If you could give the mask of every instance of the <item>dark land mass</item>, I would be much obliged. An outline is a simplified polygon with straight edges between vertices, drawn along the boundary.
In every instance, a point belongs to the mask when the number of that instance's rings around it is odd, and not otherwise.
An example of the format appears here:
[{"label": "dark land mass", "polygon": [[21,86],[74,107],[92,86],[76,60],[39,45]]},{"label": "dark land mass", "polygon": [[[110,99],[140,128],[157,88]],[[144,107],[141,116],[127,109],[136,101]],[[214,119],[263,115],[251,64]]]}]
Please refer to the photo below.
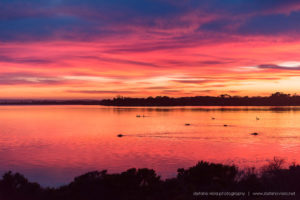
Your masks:
[{"label": "dark land mass", "polygon": [[178,169],[176,178],[162,180],[153,169],[130,169],[124,172],[116,174],[110,174],[105,171],[93,171],[77,177],[69,184],[56,188],[48,188],[42,187],[37,183],[29,182],[22,174],[9,172],[3,175],[2,179],[0,179],[0,199],[3,200],[184,200],[207,199],[268,199],[272,200],[281,199],[300,199],[300,165],[293,164],[287,168],[282,167],[282,160],[275,159],[260,170],[251,169],[241,170],[234,166],[210,163],[201,161],[197,165],[187,169]]},{"label": "dark land mass", "polygon": [[300,106],[300,96],[287,94],[277,92],[267,97],[256,96],[258,97],[239,96],[221,95],[216,97],[212,96],[181,97],[177,98],[162,96],[143,98],[136,98],[124,97],[120,96],[116,98],[111,99],[97,100],[0,100],[0,105],[94,105],[117,106]]},{"label": "dark land mass", "polygon": [[158,96],[154,98],[153,97],[143,98],[135,98],[121,97],[115,98],[111,100],[102,100],[100,105],[115,106],[300,106],[300,96],[296,95],[285,94],[278,92],[266,97],[251,97],[245,96],[245,97],[225,95],[221,95],[217,97],[209,96],[184,97],[175,98],[164,96]]}]

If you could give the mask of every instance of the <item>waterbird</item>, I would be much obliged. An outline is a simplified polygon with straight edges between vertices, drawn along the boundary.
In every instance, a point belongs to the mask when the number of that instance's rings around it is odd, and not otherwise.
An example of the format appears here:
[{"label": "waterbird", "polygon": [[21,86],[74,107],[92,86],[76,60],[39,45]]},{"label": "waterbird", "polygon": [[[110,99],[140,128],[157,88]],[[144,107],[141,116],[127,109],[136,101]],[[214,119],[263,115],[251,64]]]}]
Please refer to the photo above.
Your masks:
[{"label": "waterbird", "polygon": [[140,115],[136,115],[136,117],[142,117]]},{"label": "waterbird", "polygon": [[188,123],[186,123],[185,126],[190,126],[190,124]]},{"label": "waterbird", "polygon": [[215,118],[213,117],[210,119],[215,120]]},{"label": "waterbird", "polygon": [[227,127],[229,125],[225,124],[224,123],[224,127]]},{"label": "waterbird", "polygon": [[118,134],[117,137],[123,137],[125,135],[121,134]]},{"label": "waterbird", "polygon": [[253,135],[255,136],[259,134],[255,132],[250,134]]},{"label": "waterbird", "polygon": [[256,120],[260,120],[260,118],[256,117]]}]

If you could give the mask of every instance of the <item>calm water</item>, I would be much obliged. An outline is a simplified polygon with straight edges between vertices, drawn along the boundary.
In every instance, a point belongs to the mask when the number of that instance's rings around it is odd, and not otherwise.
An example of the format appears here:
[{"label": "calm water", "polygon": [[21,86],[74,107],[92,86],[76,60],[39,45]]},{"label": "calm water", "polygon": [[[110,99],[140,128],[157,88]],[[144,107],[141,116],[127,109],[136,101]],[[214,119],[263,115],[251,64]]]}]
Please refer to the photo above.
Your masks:
[{"label": "calm water", "polygon": [[[36,181],[45,186],[57,186],[69,182],[76,176],[89,171],[108,169],[108,172],[119,172],[134,167],[139,168],[143,167],[152,168],[165,178],[175,176],[177,168],[194,166],[199,160],[236,164],[241,167],[254,166],[261,166],[275,156],[285,159],[289,162],[300,162],[300,113],[299,108],[283,111],[270,109],[266,107],[254,108],[241,107],[237,108],[200,107],[150,108],[131,108],[88,106],[0,106],[0,174],[10,170],[22,173],[32,181]],[[253,132],[259,132],[258,136],[249,135]],[[146,117],[136,118],[137,114],[145,115]],[[119,138],[118,134],[127,135]],[[184,124],[191,123],[190,127]],[[256,120],[257,116],[261,120]],[[228,123],[228,127],[223,126]]]}]

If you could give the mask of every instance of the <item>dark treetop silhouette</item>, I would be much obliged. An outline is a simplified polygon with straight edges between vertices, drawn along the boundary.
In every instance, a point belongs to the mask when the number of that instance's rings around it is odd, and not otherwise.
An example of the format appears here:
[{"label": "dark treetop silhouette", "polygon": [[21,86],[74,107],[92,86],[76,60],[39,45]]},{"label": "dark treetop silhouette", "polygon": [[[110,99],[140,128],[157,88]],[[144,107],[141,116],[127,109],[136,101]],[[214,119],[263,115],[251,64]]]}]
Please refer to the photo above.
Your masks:
[{"label": "dark treetop silhouette", "polygon": [[[201,161],[197,165],[187,169],[178,169],[177,177],[165,180],[161,180],[154,170],[148,169],[130,169],[124,172],[117,174],[108,174],[107,171],[96,171],[90,172],[75,178],[70,184],[56,188],[43,188],[37,183],[30,182],[21,174],[9,172],[3,175],[2,179],[0,179],[0,199],[7,200],[103,200],[181,200],[204,199],[296,199],[300,199],[299,195],[300,189],[300,166],[294,164],[286,169],[282,168],[282,160],[274,158],[274,160],[257,172],[254,168],[246,170],[239,170],[234,166],[210,163]],[[201,192],[237,192],[244,193],[245,196],[196,196]],[[276,196],[272,195],[268,196],[255,196],[252,192],[271,192],[289,192],[289,195]]]},{"label": "dark treetop silhouette", "polygon": [[237,96],[232,96],[225,94],[217,97],[209,96],[181,97],[177,98],[163,96],[152,97],[144,98],[134,98],[118,96],[118,97],[112,99],[96,100],[0,100],[0,105],[95,105],[118,106],[300,106],[300,96],[296,95],[285,94],[280,92],[277,92],[267,97],[258,96],[254,97],[243,96],[245,97]]}]

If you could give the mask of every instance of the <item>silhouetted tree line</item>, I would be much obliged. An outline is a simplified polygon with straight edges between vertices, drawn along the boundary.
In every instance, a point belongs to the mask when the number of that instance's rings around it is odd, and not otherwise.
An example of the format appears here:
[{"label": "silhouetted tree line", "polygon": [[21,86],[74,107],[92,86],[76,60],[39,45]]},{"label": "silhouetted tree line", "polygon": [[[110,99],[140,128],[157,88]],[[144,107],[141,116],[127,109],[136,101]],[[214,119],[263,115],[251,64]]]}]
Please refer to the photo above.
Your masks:
[{"label": "silhouetted tree line", "polygon": [[0,100],[0,105],[95,105],[118,106],[300,106],[300,96],[296,95],[285,94],[280,92],[277,92],[267,97],[256,96],[258,97],[238,96],[231,96],[227,94],[224,94],[216,97],[212,96],[206,96],[184,97],[175,98],[166,96],[162,96],[143,98],[134,98],[118,96],[118,97],[112,99],[96,100]]},{"label": "silhouetted tree line", "polygon": [[[43,188],[39,184],[30,182],[21,174],[9,172],[4,174],[0,182],[0,200],[103,200],[183,200],[206,199],[300,199],[300,166],[294,164],[286,169],[282,168],[282,161],[274,158],[274,161],[261,169],[259,173],[255,169],[241,170],[234,166],[210,163],[201,161],[197,165],[187,169],[178,169],[177,177],[165,180],[162,180],[152,169],[130,169],[124,172],[117,174],[108,174],[107,171],[98,171],[90,172],[75,178],[70,184],[57,188]],[[245,192],[245,196],[196,196],[200,192]],[[254,196],[252,192],[292,192],[291,196]],[[250,196],[247,195],[250,191]]]},{"label": "silhouetted tree line", "polygon": [[158,96],[154,98],[152,97],[144,98],[140,98],[118,97],[111,100],[102,100],[100,105],[117,106],[293,106],[300,105],[300,96],[296,95],[285,94],[280,92],[277,92],[268,97],[250,97],[246,96],[242,97],[238,96],[232,96],[225,94],[217,97],[209,96],[183,97],[175,98],[164,96]]}]

